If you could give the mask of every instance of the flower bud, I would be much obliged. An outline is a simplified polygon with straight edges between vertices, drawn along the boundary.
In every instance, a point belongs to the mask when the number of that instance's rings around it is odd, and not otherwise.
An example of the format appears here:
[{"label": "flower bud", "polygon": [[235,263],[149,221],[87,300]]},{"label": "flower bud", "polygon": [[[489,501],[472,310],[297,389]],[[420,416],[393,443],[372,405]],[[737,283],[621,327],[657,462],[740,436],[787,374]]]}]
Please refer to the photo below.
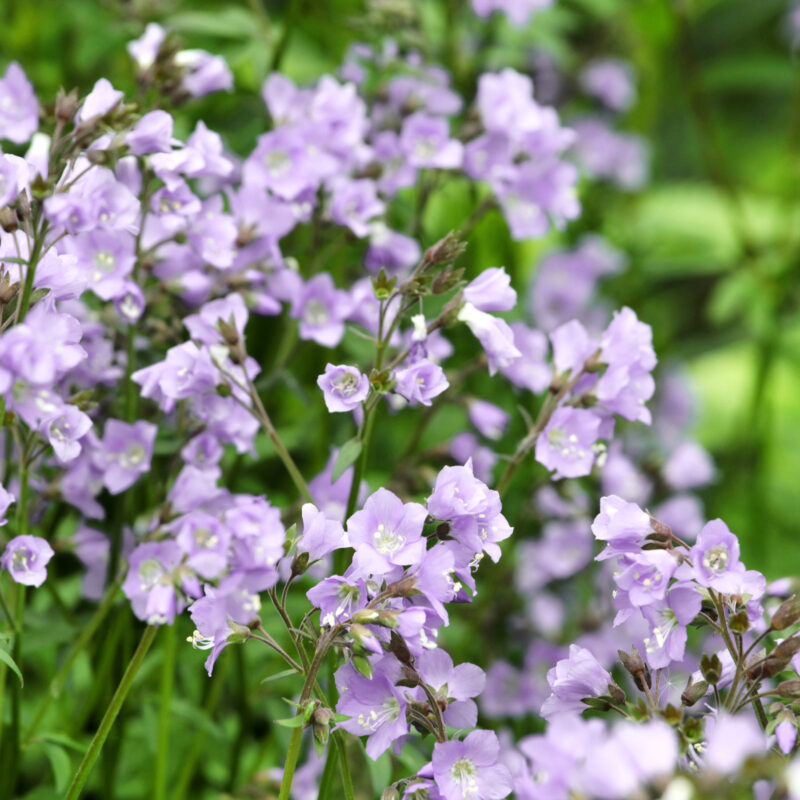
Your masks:
[{"label": "flower bud", "polygon": [[800,599],[797,595],[793,595],[784,601],[783,601],[771,618],[771,626],[772,630],[779,631],[789,627],[800,621]]},{"label": "flower bud", "polygon": [[682,704],[688,707],[692,706],[705,696],[708,690],[709,683],[704,680],[693,682],[690,678],[685,689],[681,695]]},{"label": "flower bud", "polygon": [[626,693],[615,683],[611,681],[608,685],[608,695],[615,704],[622,704],[626,702]]},{"label": "flower bud", "polygon": [[789,698],[800,698],[800,679],[791,679],[779,683],[775,690],[782,696]]},{"label": "flower bud", "polygon": [[396,787],[392,785],[386,788],[383,792],[381,796],[381,800],[400,800],[401,795]]},{"label": "flower bud", "polygon": [[228,644],[244,643],[250,638],[251,632],[248,627],[235,622],[229,619],[228,624],[231,630],[226,640]]},{"label": "flower bud", "polygon": [[0,208],[0,226],[6,233],[13,233],[19,228],[19,220],[16,211],[9,207]]},{"label": "flower bud", "polygon": [[[366,624],[376,623],[379,618],[379,612],[374,609],[360,609],[354,612],[352,616],[352,622],[360,626]],[[351,626],[351,634],[352,632],[352,628],[355,626]]]},{"label": "flower bud", "polygon": [[460,241],[456,232],[452,231],[425,251],[422,262],[422,268],[425,269],[435,265],[445,264],[453,261],[466,250],[467,244]]},{"label": "flower bud", "polygon": [[730,631],[740,635],[746,633],[750,626],[749,618],[745,609],[743,609],[730,617],[729,622]]},{"label": "flower bud", "polygon": [[319,705],[314,711],[312,717],[312,728],[314,737],[319,744],[323,745],[327,743],[329,735],[331,721],[333,717],[333,712],[329,709]]},{"label": "flower bud", "polygon": [[69,123],[75,116],[79,106],[79,99],[77,89],[73,89],[67,94],[62,86],[58,91],[55,103],[55,113],[57,120],[63,123]]},{"label": "flower bud", "polygon": [[704,679],[711,685],[716,685],[720,681],[722,674],[722,665],[719,657],[715,654],[710,655],[704,654],[701,658],[700,665],[700,669]]},{"label": "flower bud", "polygon": [[636,647],[632,647],[630,654],[618,649],[618,655],[623,666],[632,676],[637,689],[644,692],[645,686],[649,689],[652,684],[651,672],[641,657]]},{"label": "flower bud", "polygon": [[306,552],[302,552],[295,555],[291,564],[291,571],[292,577],[298,576],[304,574],[308,567],[309,563],[309,554]]},{"label": "flower bud", "polygon": [[409,666],[413,666],[414,660],[403,637],[399,635],[395,630],[391,632],[389,651],[393,653],[400,663]]},{"label": "flower bud", "polygon": [[784,640],[774,649],[770,656],[776,658],[789,660],[800,651],[800,637],[793,637]]}]

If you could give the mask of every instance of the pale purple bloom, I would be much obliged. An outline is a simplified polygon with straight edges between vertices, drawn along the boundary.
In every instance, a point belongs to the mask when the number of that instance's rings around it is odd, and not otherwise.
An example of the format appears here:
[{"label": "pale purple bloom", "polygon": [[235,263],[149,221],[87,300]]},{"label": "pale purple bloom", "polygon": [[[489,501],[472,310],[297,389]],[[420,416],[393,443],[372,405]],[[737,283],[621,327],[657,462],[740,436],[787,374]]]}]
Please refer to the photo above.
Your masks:
[{"label": "pale purple bloom", "polygon": [[617,496],[612,495],[600,499],[600,513],[596,516],[591,528],[593,533],[598,540],[606,543],[606,547],[596,559],[603,560],[628,553],[639,553],[647,535],[653,532],[650,516],[634,503],[630,503]]},{"label": "pale purple bloom", "polygon": [[487,356],[490,375],[494,375],[498,370],[506,368],[522,355],[515,345],[513,332],[509,325],[503,320],[478,309],[468,301],[462,307],[458,315],[458,319],[466,324],[479,341]]},{"label": "pale purple bloom", "polygon": [[666,482],[674,489],[682,491],[703,486],[711,482],[715,476],[714,463],[709,454],[698,442],[687,441],[680,444],[672,451],[662,469],[662,473]]},{"label": "pale purple bloom", "polygon": [[553,351],[553,361],[556,373],[577,375],[577,373],[583,370],[587,361],[597,348],[582,323],[577,320],[572,320],[561,325],[550,333],[550,339]]},{"label": "pale purple bloom", "polygon": [[228,342],[220,331],[220,322],[233,327],[234,332],[243,340],[249,314],[241,294],[231,293],[223,298],[216,299],[204,304],[197,313],[185,317],[183,323],[194,340],[205,345],[216,345]]},{"label": "pale purple bloom", "polygon": [[101,78],[94,85],[93,89],[85,99],[78,112],[76,118],[78,122],[86,122],[105,115],[120,103],[124,95],[122,91],[115,90],[110,82],[106,78]]},{"label": "pale purple bloom", "polygon": [[225,60],[220,56],[211,54],[203,50],[193,49],[178,52],[175,57],[176,64],[183,69],[184,73],[182,78],[181,87],[187,93],[195,97],[201,97],[217,91],[230,91],[233,87],[233,76]]},{"label": "pale purple bloom", "polygon": [[668,526],[679,537],[685,540],[694,540],[704,523],[703,504],[697,496],[690,494],[678,494],[670,498],[653,510],[653,516]]},{"label": "pale purple bloom", "polygon": [[351,301],[347,292],[336,289],[330,273],[322,273],[313,277],[302,286],[292,303],[291,315],[300,320],[299,330],[301,339],[311,339],[326,347],[335,347],[342,339],[345,328],[344,323],[351,311]]},{"label": "pale purple bloom", "polygon": [[739,559],[740,551],[738,539],[721,519],[716,519],[707,523],[699,533],[695,544],[690,551],[695,578],[699,584],[722,593],[735,592],[739,582],[739,574],[745,570]]},{"label": "pale purple bloom", "polygon": [[37,536],[21,535],[10,540],[6,546],[0,561],[0,566],[8,571],[14,581],[20,584],[37,587],[43,583],[47,576],[46,566],[55,553],[52,548],[46,540]]},{"label": "pale purple bloom", "polygon": [[594,445],[599,437],[601,419],[590,410],[567,407],[561,407],[556,410],[542,432],[537,439],[535,453],[536,460],[550,470],[555,472],[554,479],[579,477],[590,473],[595,459]]},{"label": "pale purple bloom", "polygon": [[670,581],[678,566],[678,562],[669,552],[662,550],[655,550],[625,556],[620,559],[620,571],[615,577],[616,585],[625,592],[628,599],[633,606],[642,607],[664,599]]},{"label": "pale purple bloom", "polygon": [[76,255],[79,265],[86,273],[88,287],[99,297],[104,300],[111,300],[122,294],[126,285],[126,279],[132,272],[136,258],[134,237],[127,232],[119,231],[94,230],[90,232],[73,235],[67,240],[70,251]]},{"label": "pale purple bloom", "polygon": [[462,800],[468,797],[477,800],[500,800],[508,796],[512,789],[512,779],[507,767],[500,762],[500,745],[496,735],[492,731],[476,730],[471,733],[462,741],[437,742],[434,746],[431,764],[433,776],[443,800]]},{"label": "pale purple bloom", "polygon": [[145,299],[142,291],[138,284],[129,280],[123,282],[120,292],[115,295],[114,300],[114,306],[115,310],[124,324],[132,324],[138,321],[144,312],[145,308]]},{"label": "pale purple bloom", "polygon": [[178,545],[173,541],[166,540],[158,542],[148,542],[138,545],[129,556],[129,570],[122,588],[130,601],[135,615],[151,625],[172,624],[176,614],[183,610],[186,604],[182,596],[177,593],[177,580],[175,572],[182,558],[182,553]]},{"label": "pale purple bloom", "polygon": [[0,80],[0,139],[6,139],[18,144],[26,143],[38,128],[39,106],[31,84],[22,69],[15,61],[8,65],[3,76]]},{"label": "pale purple bloom", "polygon": [[357,368],[345,365],[335,365],[328,363],[323,374],[317,378],[317,384],[322,391],[326,406],[330,412],[349,412],[359,407],[361,403],[365,401],[369,392],[369,380],[367,376],[359,372]]},{"label": "pale purple bloom", "polygon": [[166,32],[163,27],[155,23],[149,23],[141,37],[128,43],[127,48],[129,54],[140,70],[144,71],[150,68],[154,62],[157,56],[161,46],[166,37]]},{"label": "pale purple bloom", "polygon": [[49,441],[58,460],[63,463],[73,460],[81,453],[80,439],[92,428],[92,422],[88,415],[81,411],[75,405],[64,405],[58,414],[45,420],[40,426],[40,431]]},{"label": "pale purple bloom", "polygon": [[465,663],[454,666],[452,658],[441,647],[434,650],[425,650],[416,661],[415,665],[424,682],[430,686],[436,698],[448,703],[444,714],[445,722],[452,727],[461,728],[473,728],[477,721],[477,708],[472,698],[477,697],[483,691],[486,681],[486,676],[483,670],[471,663]]},{"label": "pale purple bloom", "polygon": [[231,539],[231,533],[217,517],[202,511],[192,511],[170,523],[170,528],[186,557],[186,563],[199,575],[208,580],[218,578],[228,565],[228,551]]},{"label": "pale purple bloom", "polygon": [[301,507],[303,526],[301,535],[297,543],[298,552],[307,553],[310,561],[316,561],[334,550],[347,545],[347,540],[341,522],[328,518],[326,514],[311,503],[306,503]]},{"label": "pale purple bloom", "polygon": [[500,497],[497,491],[489,489],[483,482],[474,476],[471,463],[467,462],[464,466],[445,466],[437,476],[432,494],[427,498],[426,503],[429,513],[437,519],[451,521],[463,518],[489,520],[500,514],[501,508]]},{"label": "pale purple bloom", "polygon": [[391,571],[395,565],[410,565],[419,561],[425,550],[425,541],[421,536],[427,513],[426,508],[418,503],[405,503],[390,491],[380,488],[368,498],[362,510],[356,512],[347,520],[347,531],[350,544],[356,551],[355,560],[360,570],[367,574],[381,575]]},{"label": "pale purple bloom", "polygon": [[422,359],[404,368],[396,370],[394,374],[396,381],[394,390],[412,404],[432,405],[432,399],[448,389],[449,383],[441,367],[427,359]]},{"label": "pale purple bloom", "polygon": [[29,185],[29,167],[25,160],[18,156],[7,154],[0,154],[0,208],[11,205],[22,191]]},{"label": "pale purple bloom", "polygon": [[515,170],[513,159],[514,153],[511,139],[506,135],[496,131],[481,135],[467,143],[464,152],[464,172],[473,179],[487,181],[493,185],[513,179]]},{"label": "pale purple bloom", "polygon": [[537,394],[545,389],[551,382],[552,370],[547,361],[548,345],[547,337],[540,331],[530,328],[522,322],[512,322],[510,326],[512,332],[514,345],[521,354],[519,358],[512,360],[507,366],[500,368],[503,375],[515,385]]},{"label": "pale purple bloom", "polygon": [[369,245],[365,257],[365,266],[370,272],[377,273],[382,268],[390,275],[410,269],[420,260],[421,250],[419,243],[414,239],[390,229],[382,221],[375,221],[370,225]]},{"label": "pale purple bloom", "polygon": [[461,166],[463,155],[463,145],[458,141],[450,138],[447,120],[440,117],[431,116],[422,112],[415,112],[404,120],[400,134],[400,145],[411,166],[419,168],[455,169]]},{"label": "pale purple bloom", "polygon": [[487,312],[510,311],[516,304],[517,296],[516,291],[510,286],[510,277],[506,272],[504,267],[493,267],[484,270],[480,275],[469,283],[463,290],[464,299],[478,309]]},{"label": "pale purple bloom", "polygon": [[175,141],[173,137],[173,117],[165,111],[158,109],[145,114],[131,131],[125,136],[125,141],[133,154],[139,156],[159,152],[170,152]]},{"label": "pale purple bloom", "polygon": [[128,424],[116,419],[109,419],[106,423],[101,449],[96,458],[97,464],[103,471],[103,482],[111,494],[119,494],[131,486],[141,475],[149,470],[157,429],[155,425],[144,421]]},{"label": "pale purple bloom", "polygon": [[340,695],[336,710],[350,718],[339,724],[343,729],[356,736],[367,736],[366,752],[371,759],[376,760],[394,741],[408,732],[405,711],[407,705],[401,687],[395,687],[395,682],[399,677],[399,664],[390,655],[382,659],[375,665],[373,677],[369,679],[363,677],[349,664],[340,667],[336,673],[336,682]]},{"label": "pale purple bloom", "polygon": [[794,748],[797,738],[797,727],[796,723],[793,719],[783,718],[775,728],[775,732],[776,740],[780,749],[783,753],[788,755]]},{"label": "pale purple bloom", "polygon": [[597,118],[586,118],[572,123],[572,127],[576,133],[575,153],[580,164],[593,177],[611,181],[621,189],[631,191],[639,189],[647,182],[649,166],[649,151],[643,138],[634,135],[615,132],[604,120]]},{"label": "pale purple bloom", "polygon": [[[642,505],[646,504],[650,497],[653,489],[652,482],[633,460],[624,452],[624,448],[620,442],[614,442],[609,447],[606,459],[602,469],[602,495],[615,495],[627,498],[632,502]],[[662,518],[656,514],[656,518]]]},{"label": "pale purple bloom", "polygon": [[547,674],[547,679],[551,689],[551,696],[542,704],[541,714],[546,719],[564,713],[580,713],[585,707],[583,699],[589,697],[595,697],[607,694],[609,685],[613,682],[610,674],[604,669],[591,652],[584,648],[574,644],[569,647],[569,656],[559,661]]},{"label": "pale purple bloom", "polygon": [[687,627],[701,611],[702,597],[693,583],[677,583],[671,587],[665,600],[652,603],[644,607],[642,611],[650,625],[651,633],[644,641],[647,661],[652,669],[659,669],[683,660],[687,638]]},{"label": "pale purple bloom", "polygon": [[620,112],[629,109],[633,104],[636,98],[636,90],[630,65],[620,60],[607,58],[594,60],[585,67],[580,76],[580,84],[587,93],[595,98],[612,111]]},{"label": "pale purple bloom", "polygon": [[477,105],[483,125],[487,131],[497,132],[505,135],[509,133],[520,137],[524,132],[537,130],[542,124],[542,109],[533,99],[533,82],[529,77],[507,67],[498,73],[486,73],[480,76],[478,84]]},{"label": "pale purple bloom", "polygon": [[385,212],[385,205],[378,197],[375,182],[367,179],[337,181],[332,189],[329,209],[331,217],[337,224],[348,227],[358,238],[363,238],[369,235],[371,226],[369,221]]},{"label": "pale purple bloom", "polygon": [[482,445],[474,434],[466,431],[453,437],[450,444],[450,452],[455,462],[462,463],[471,462],[475,476],[482,482],[487,484],[491,482],[494,467],[498,461],[498,457],[491,448]]},{"label": "pale purple bloom", "polygon": [[474,400],[469,403],[468,414],[470,421],[482,435],[490,439],[496,440],[502,437],[509,422],[509,416],[504,410],[493,404],[482,400]]},{"label": "pale purple bloom", "polygon": [[331,626],[340,621],[350,620],[354,612],[365,607],[368,600],[364,581],[360,579],[348,579],[338,576],[333,576],[323,580],[305,594],[313,606],[319,608],[321,624]]},{"label": "pale purple bloom", "polygon": [[735,716],[721,711],[708,721],[706,732],[707,737],[702,755],[703,766],[710,771],[727,775],[732,775],[739,771],[743,763],[748,757],[765,754],[768,747],[768,741],[758,724],[754,715],[745,713]]},{"label": "pale purple bloom", "polygon": [[110,540],[105,533],[84,525],[80,525],[74,534],[75,554],[86,568],[82,583],[82,592],[87,599],[98,600],[103,596],[107,572],[110,549]]}]

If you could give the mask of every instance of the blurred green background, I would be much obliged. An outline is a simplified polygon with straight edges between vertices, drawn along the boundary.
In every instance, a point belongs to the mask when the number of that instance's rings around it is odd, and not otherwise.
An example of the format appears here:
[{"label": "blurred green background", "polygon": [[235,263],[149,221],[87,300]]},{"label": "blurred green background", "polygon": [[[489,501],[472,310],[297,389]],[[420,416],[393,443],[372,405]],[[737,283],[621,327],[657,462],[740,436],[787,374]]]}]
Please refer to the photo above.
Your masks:
[{"label": "blurred green background", "polygon": [[[201,0],[38,0],[32,3],[0,1],[0,60],[21,62],[44,100],[61,85],[86,91],[100,75],[130,93],[136,84],[124,44],[140,34],[146,21],[157,20],[182,34],[187,44],[224,54],[236,75],[236,91],[195,102],[178,112],[178,133],[185,133],[199,117],[221,132],[231,149],[246,154],[267,121],[258,92],[265,76],[276,66],[301,83],[337,69],[349,44],[358,41],[378,42],[385,32],[401,37],[453,70],[457,85],[469,95],[480,68],[510,65],[523,69],[544,50],[569,77],[590,57],[613,55],[629,60],[636,69],[639,99],[623,126],[646,136],[652,144],[652,180],[646,189],[629,195],[597,184],[583,187],[584,215],[565,232],[537,242],[510,244],[499,219],[488,218],[474,231],[466,259],[472,269],[504,263],[523,285],[544,252],[587,231],[600,231],[630,256],[630,269],[607,290],[614,299],[631,305],[654,329],[659,360],[686,362],[701,401],[696,433],[718,461],[719,479],[705,495],[709,517],[723,516],[746,543],[747,561],[775,576],[800,569],[800,492],[800,321],[798,317],[800,232],[800,69],[786,21],[787,0],[561,0],[521,30],[501,19],[478,21],[464,0],[319,0],[212,2]],[[459,224],[465,215],[457,186],[432,206],[425,220],[426,243]]]}]

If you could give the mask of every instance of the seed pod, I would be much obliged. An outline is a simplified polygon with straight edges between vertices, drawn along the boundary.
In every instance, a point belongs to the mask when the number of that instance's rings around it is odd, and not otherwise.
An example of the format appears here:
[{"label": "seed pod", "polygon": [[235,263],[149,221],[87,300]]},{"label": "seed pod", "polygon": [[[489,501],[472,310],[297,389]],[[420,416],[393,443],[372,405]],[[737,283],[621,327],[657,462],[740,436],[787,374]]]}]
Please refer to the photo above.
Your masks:
[{"label": "seed pod", "polygon": [[770,655],[771,657],[790,660],[794,655],[800,652],[800,637],[794,637],[783,640]]},{"label": "seed pod", "polygon": [[800,698],[800,679],[791,679],[779,683],[776,689],[779,692],[781,696],[789,698]]},{"label": "seed pod", "polygon": [[631,675],[637,688],[640,692],[645,690],[645,686],[649,689],[652,685],[652,680],[650,671],[636,648],[632,646],[630,654],[618,649],[618,655],[623,666]]},{"label": "seed pod", "polygon": [[750,626],[747,610],[743,609],[730,617],[729,624],[731,631],[737,634],[742,634],[746,633]]},{"label": "seed pod", "polygon": [[705,696],[708,690],[709,683],[704,680],[693,682],[690,678],[684,691],[681,696],[682,704],[688,707],[692,706]]}]

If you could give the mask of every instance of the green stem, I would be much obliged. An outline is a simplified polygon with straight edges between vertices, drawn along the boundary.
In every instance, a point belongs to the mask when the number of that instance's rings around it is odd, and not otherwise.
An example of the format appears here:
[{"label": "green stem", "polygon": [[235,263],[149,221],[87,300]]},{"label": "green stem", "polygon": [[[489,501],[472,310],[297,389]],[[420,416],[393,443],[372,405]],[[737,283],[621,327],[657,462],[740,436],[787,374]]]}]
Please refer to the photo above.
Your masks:
[{"label": "green stem", "polygon": [[[19,323],[23,322],[29,308],[32,294],[36,268],[41,257],[46,233],[49,225],[45,221],[40,231],[34,234],[33,243],[26,273],[24,286],[20,302],[18,318]],[[34,231],[36,226],[37,220],[35,216],[34,221]]]},{"label": "green stem", "polygon": [[332,735],[333,740],[339,753],[339,763],[345,800],[354,800],[354,792],[351,773],[345,747],[344,734],[340,731],[335,731]]},{"label": "green stem", "polygon": [[145,630],[134,654],[116,690],[84,757],[81,762],[65,795],[64,800],[77,800],[86,782],[130,690],[136,675],[149,649],[157,630],[156,626],[148,626]]},{"label": "green stem", "polygon": [[153,797],[154,800],[162,800],[166,798],[170,745],[171,704],[176,664],[177,640],[177,622],[167,628],[164,646],[164,663],[162,667],[159,703],[159,712]]}]

